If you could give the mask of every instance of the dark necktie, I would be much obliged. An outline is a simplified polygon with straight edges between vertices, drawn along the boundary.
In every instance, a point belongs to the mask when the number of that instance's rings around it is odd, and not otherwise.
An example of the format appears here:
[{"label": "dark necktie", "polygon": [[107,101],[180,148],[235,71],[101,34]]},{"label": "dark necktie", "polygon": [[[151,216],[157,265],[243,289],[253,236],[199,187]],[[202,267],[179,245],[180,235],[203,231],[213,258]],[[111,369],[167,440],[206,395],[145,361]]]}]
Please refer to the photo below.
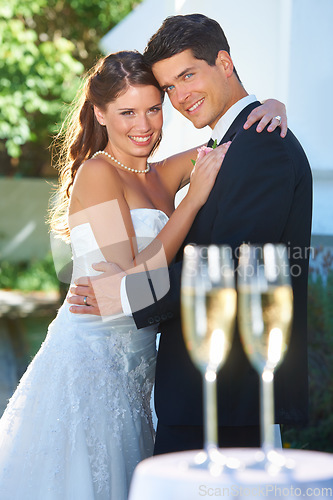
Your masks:
[{"label": "dark necktie", "polygon": [[211,138],[208,142],[207,147],[211,147],[210,148],[213,146],[214,142],[215,141]]}]

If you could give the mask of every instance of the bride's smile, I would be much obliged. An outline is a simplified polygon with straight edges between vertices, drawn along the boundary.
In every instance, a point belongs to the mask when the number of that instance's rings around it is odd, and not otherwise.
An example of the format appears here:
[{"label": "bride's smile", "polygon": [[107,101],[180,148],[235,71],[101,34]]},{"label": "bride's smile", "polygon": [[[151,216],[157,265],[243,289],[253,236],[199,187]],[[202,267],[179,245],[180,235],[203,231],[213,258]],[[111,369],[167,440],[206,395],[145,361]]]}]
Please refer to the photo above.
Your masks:
[{"label": "bride's smile", "polygon": [[95,115],[100,124],[106,127],[109,139],[109,143],[106,149],[111,151],[113,156],[123,163],[132,168],[140,168],[140,163],[145,169],[145,160],[149,155],[154,145],[160,136],[163,123],[161,92],[155,87],[151,85],[149,86],[138,85],[136,86],[130,86],[113,101],[108,103],[104,111],[95,106]]}]

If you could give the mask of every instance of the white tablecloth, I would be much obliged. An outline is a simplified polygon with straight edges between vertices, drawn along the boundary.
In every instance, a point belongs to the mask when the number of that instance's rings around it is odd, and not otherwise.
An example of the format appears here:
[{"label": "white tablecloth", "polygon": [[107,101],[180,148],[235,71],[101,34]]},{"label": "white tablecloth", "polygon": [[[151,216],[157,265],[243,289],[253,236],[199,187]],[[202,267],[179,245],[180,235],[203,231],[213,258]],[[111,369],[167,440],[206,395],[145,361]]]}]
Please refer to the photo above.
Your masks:
[{"label": "white tablecloth", "polygon": [[[241,468],[234,471],[225,469],[219,477],[214,477],[204,470],[191,469],[188,466],[197,452],[185,452],[162,455],[145,460],[138,465],[135,471],[128,500],[185,500],[230,498],[255,499],[266,498],[285,499],[304,498],[325,499],[333,497],[333,454],[296,450],[283,450],[284,454],[295,462],[294,468],[286,472],[279,472],[276,476],[271,476],[263,470]],[[230,457],[235,457],[245,464],[253,462],[254,453],[258,451],[254,449],[223,449],[222,451]]]}]

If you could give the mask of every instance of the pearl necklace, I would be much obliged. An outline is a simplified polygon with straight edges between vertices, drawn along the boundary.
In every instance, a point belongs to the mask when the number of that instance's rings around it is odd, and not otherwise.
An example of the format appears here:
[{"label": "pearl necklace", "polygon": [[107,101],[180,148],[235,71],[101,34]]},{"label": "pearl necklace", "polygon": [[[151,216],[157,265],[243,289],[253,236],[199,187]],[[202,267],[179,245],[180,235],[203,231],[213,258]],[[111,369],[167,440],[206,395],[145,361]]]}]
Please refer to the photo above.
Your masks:
[{"label": "pearl necklace", "polygon": [[141,170],[135,169],[128,167],[122,163],[120,162],[111,155],[105,151],[100,150],[93,154],[94,155],[90,158],[93,159],[98,155],[102,154],[106,156],[111,160],[113,161],[121,167],[131,172],[142,174],[148,173],[150,170],[150,166],[147,162],[147,166],[145,170]]}]

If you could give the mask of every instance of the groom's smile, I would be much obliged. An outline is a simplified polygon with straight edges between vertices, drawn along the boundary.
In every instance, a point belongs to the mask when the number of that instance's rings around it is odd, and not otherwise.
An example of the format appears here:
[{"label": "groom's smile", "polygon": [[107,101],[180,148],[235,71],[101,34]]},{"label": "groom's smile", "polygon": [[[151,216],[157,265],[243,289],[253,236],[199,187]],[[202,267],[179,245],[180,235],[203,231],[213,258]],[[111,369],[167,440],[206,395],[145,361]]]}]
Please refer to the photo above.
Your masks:
[{"label": "groom's smile", "polygon": [[204,98],[203,98],[199,100],[192,105],[188,108],[185,110],[190,113],[191,113],[197,110],[200,105],[204,102]]}]

